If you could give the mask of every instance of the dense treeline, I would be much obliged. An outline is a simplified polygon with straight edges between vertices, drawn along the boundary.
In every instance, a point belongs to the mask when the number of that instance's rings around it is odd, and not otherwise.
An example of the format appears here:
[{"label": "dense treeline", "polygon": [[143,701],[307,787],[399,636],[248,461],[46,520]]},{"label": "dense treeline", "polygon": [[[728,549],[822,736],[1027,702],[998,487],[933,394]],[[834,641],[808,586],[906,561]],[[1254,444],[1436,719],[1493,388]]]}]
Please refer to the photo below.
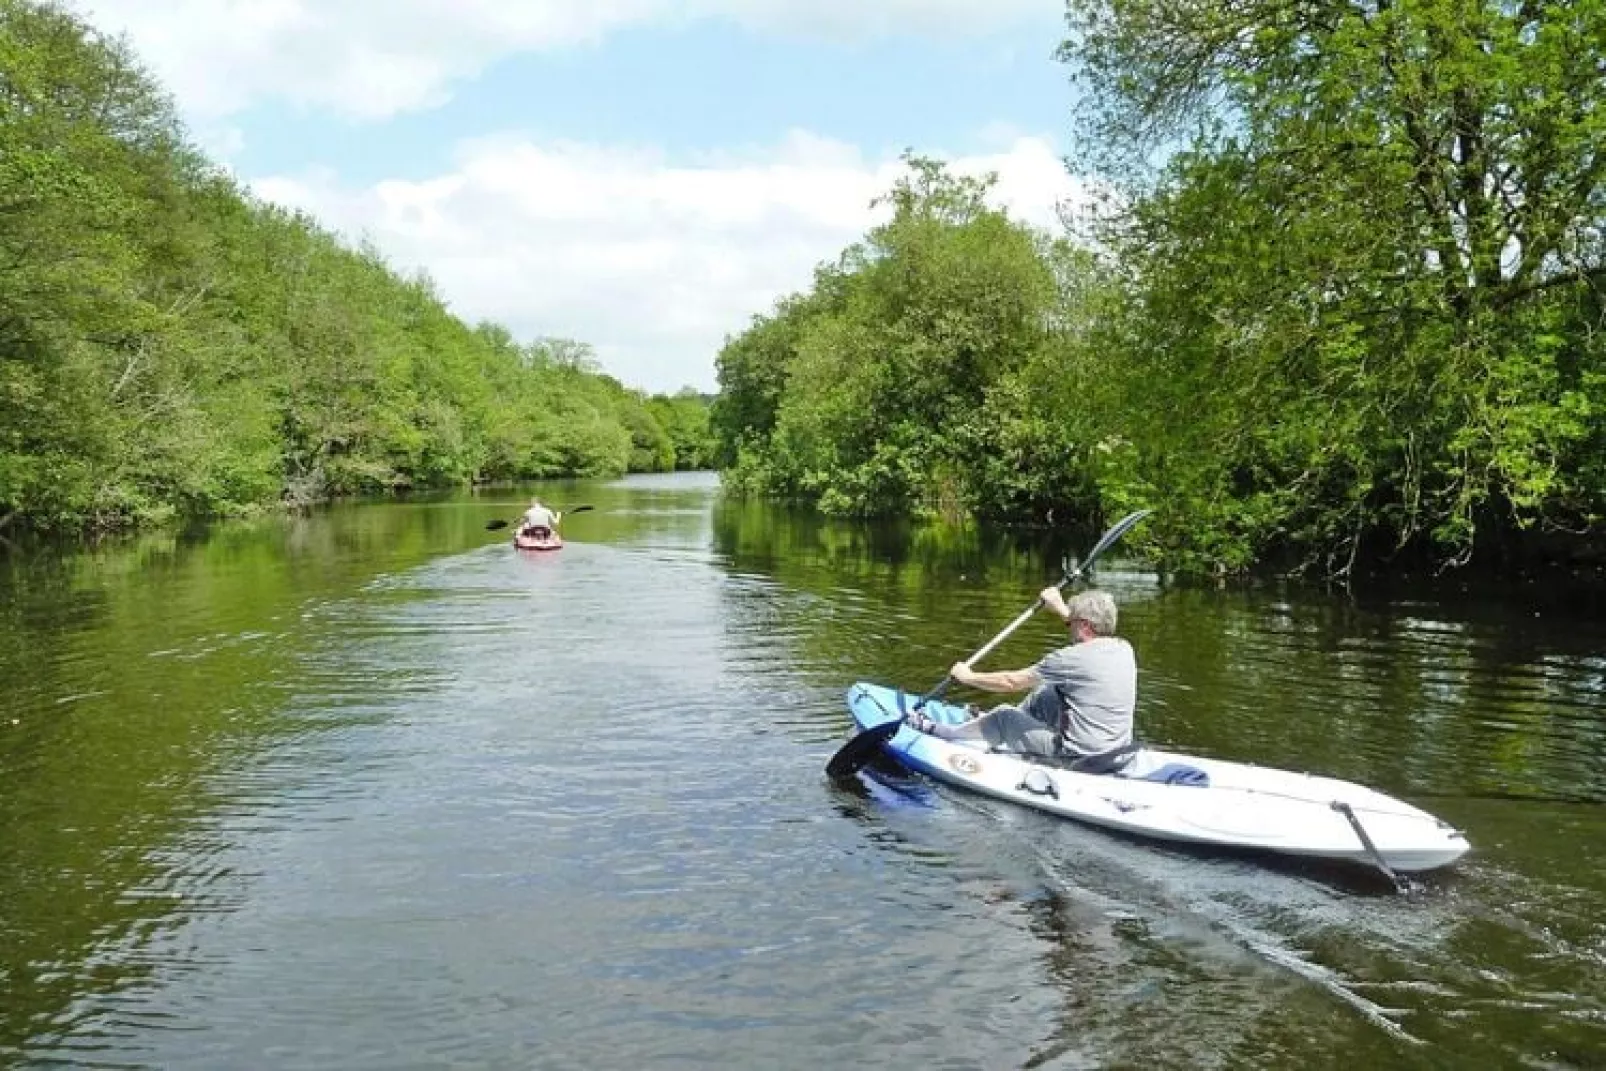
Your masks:
[{"label": "dense treeline", "polygon": [[1077,165],[1101,196],[1076,246],[1047,240],[982,203],[983,190],[921,161],[893,193],[895,216],[723,351],[714,423],[737,487],[803,497],[835,511],[946,510],[1046,519],[1054,508],[1111,513],[1139,504],[1163,507],[1145,531],[1169,566],[1194,571],[1236,570],[1271,561],[1337,576],[1386,560],[1453,564],[1517,553],[1600,561],[1606,503],[1606,0],[1434,0],[1180,5],[1159,0],[1071,0],[1063,55],[1081,84]]},{"label": "dense treeline", "polygon": [[1091,312],[1093,265],[1087,254],[1017,223],[985,203],[991,180],[954,176],[933,160],[909,158],[910,171],[889,193],[893,218],[818,272],[812,292],[787,299],[724,348],[719,359],[720,393],[711,413],[729,488],[813,500],[828,512],[1032,515],[1066,504],[1086,508],[1097,504],[1083,444],[1099,441],[1076,423],[1084,406],[1057,412],[1049,398]]},{"label": "dense treeline", "polygon": [[425,277],[402,277],[372,249],[349,249],[310,218],[254,199],[189,144],[168,100],[121,42],[106,39],[54,4],[0,0],[0,527],[13,520],[39,527],[115,526],[181,515],[226,514],[281,500],[297,505],[336,495],[465,482],[707,467],[712,462],[706,400],[692,392],[649,398],[600,373],[588,347],[560,339],[521,345],[495,324],[470,327],[452,316]]}]

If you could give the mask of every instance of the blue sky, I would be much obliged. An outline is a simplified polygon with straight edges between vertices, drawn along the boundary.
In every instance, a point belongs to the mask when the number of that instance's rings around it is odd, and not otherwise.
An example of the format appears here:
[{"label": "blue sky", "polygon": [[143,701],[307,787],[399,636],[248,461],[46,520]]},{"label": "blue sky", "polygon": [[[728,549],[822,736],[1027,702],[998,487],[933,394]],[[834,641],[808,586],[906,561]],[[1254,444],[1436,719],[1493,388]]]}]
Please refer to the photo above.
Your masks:
[{"label": "blue sky", "polygon": [[1051,0],[403,0],[79,0],[78,10],[104,32],[122,33],[171,92],[197,140],[262,196],[310,210],[335,231],[376,243],[398,268],[427,270],[460,316],[500,320],[523,338],[555,334],[592,343],[605,370],[630,385],[653,391],[715,387],[714,358],[721,344],[874,224],[869,202],[898,175],[897,155],[907,148],[1001,174],[997,199],[1025,218],[1052,227],[1056,202],[1078,196],[1061,163],[1072,100],[1066,70],[1051,57],[1063,33],[1062,7]]}]

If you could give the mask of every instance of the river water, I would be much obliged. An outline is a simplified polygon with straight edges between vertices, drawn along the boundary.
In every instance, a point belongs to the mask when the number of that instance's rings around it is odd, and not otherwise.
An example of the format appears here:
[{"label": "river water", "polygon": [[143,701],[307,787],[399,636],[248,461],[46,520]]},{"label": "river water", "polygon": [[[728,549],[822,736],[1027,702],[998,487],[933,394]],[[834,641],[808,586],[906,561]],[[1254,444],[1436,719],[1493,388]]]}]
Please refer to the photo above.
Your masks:
[{"label": "river water", "polygon": [[[18,551],[0,561],[0,1066],[165,1068],[708,1067],[1574,1068],[1606,1066],[1606,619],[1524,594],[1344,596],[1282,588],[1179,589],[1115,555],[1099,570],[1141,659],[1140,735],[1179,749],[1337,775],[1407,798],[1468,832],[1473,854],[1400,895],[1371,873],[1165,849],[920,782],[832,787],[821,768],[849,732],[843,692],[860,678],[925,690],[1030,603],[1060,558],[1098,533],[1045,536],[857,525],[720,500],[711,476],[681,476],[549,486],[546,499],[596,507],[566,519],[561,553],[517,554],[486,522],[518,511],[514,491],[357,506],[75,552]],[[1046,619],[1020,629],[987,664],[1026,665],[1058,637]]]}]

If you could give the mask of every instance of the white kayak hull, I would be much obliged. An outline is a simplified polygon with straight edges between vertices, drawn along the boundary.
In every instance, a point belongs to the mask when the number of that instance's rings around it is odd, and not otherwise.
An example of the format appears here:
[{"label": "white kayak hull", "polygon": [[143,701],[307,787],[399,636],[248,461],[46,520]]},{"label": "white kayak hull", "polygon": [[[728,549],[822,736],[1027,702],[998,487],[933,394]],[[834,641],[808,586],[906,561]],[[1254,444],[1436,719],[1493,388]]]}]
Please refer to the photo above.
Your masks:
[{"label": "white kayak hull", "polygon": [[[1343,780],[1145,748],[1117,775],[1092,775],[1046,766],[1015,755],[988,751],[984,745],[949,741],[903,726],[884,746],[902,765],[947,783],[1061,816],[1134,835],[1190,844],[1271,852],[1310,858],[1351,861],[1376,867],[1379,859],[1396,872],[1420,872],[1451,865],[1470,849],[1463,834],[1427,812],[1377,791]],[[896,719],[919,698],[880,685],[857,683],[848,690],[848,705],[861,731]],[[1144,780],[1145,775],[1182,765],[1207,775],[1208,786]],[[934,700],[922,709],[933,721],[956,722],[966,717],[961,709]]]}]

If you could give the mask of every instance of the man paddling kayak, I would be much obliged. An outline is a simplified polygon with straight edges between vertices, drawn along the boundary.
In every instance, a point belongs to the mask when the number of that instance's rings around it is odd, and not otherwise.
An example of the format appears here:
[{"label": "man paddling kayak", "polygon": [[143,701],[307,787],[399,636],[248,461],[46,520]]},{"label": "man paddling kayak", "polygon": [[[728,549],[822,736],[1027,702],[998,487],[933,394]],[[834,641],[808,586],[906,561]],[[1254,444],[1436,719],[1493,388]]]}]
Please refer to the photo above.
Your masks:
[{"label": "man paddling kayak", "polygon": [[1117,608],[1112,596],[1100,590],[1083,591],[1067,602],[1056,585],[1042,591],[1042,604],[1062,618],[1071,634],[1071,643],[1051,652],[1035,665],[1016,670],[978,672],[965,662],[955,663],[949,674],[956,682],[989,692],[1005,693],[1031,690],[1020,706],[1003,704],[963,724],[938,724],[917,710],[905,719],[916,730],[950,740],[984,741],[993,748],[1057,758],[1086,773],[1100,773],[1118,769],[1131,754],[1137,673],[1134,653],[1128,641],[1116,636]]},{"label": "man paddling kayak", "polygon": [[561,512],[555,512],[544,506],[538,498],[532,498],[530,507],[521,516],[517,530],[522,533],[544,537],[554,534],[562,516]]}]

